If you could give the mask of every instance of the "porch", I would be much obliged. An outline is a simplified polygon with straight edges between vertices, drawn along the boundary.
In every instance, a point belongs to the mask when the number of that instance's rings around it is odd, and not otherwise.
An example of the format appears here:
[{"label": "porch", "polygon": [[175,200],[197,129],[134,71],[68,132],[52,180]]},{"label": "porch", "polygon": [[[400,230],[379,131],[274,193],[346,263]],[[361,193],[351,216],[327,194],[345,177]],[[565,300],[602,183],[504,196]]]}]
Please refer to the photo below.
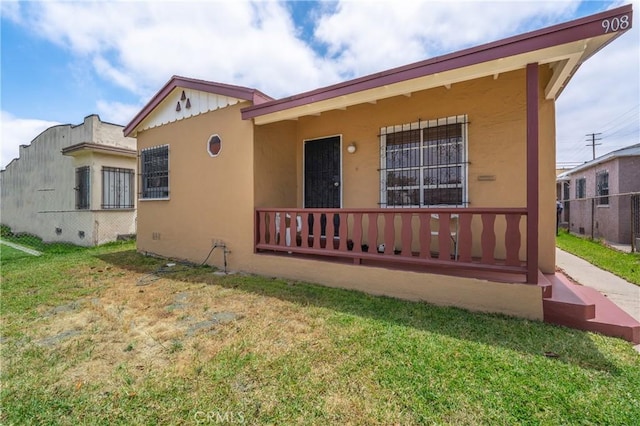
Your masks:
[{"label": "porch", "polygon": [[327,260],[349,262],[359,265],[372,265],[426,272],[457,275],[483,279],[490,279],[500,274],[510,282],[537,283],[538,271],[536,262],[529,259],[526,248],[527,208],[354,208],[334,209],[257,208],[255,212],[255,252],[279,253],[297,257],[313,257]]}]

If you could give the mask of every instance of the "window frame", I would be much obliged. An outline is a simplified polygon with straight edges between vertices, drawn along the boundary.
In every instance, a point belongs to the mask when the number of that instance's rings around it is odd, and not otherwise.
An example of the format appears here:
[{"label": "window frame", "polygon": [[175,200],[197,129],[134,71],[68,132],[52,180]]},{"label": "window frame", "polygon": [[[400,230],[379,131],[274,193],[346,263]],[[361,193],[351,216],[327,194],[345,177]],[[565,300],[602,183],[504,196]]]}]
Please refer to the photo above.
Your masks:
[{"label": "window frame", "polygon": [[609,206],[609,174],[608,170],[597,171],[595,177],[595,186],[596,206]]},{"label": "window frame", "polygon": [[586,179],[584,176],[583,178],[579,178],[575,180],[576,185],[575,190],[575,198],[578,199],[582,199],[586,198]]},{"label": "window frame", "polygon": [[[467,115],[458,115],[444,118],[434,119],[384,127],[380,128],[380,205],[384,208],[396,208],[463,207],[468,205],[468,124]],[[459,161],[443,164],[426,164],[425,153],[429,146],[428,142],[435,140],[425,138],[425,129],[434,129],[449,125],[460,125],[460,142],[447,142],[447,144],[461,144],[460,156]],[[408,142],[407,146],[398,148],[397,151],[408,151],[417,150],[418,165],[410,165],[406,167],[388,167],[387,156],[388,152],[387,145],[387,135],[408,131],[417,131],[420,140],[415,147],[415,142]],[[429,189],[452,189],[461,188],[460,202],[455,204],[427,204],[425,198],[425,191]],[[425,177],[428,170],[440,171],[452,167],[458,167],[460,171],[460,184],[446,184],[438,183],[431,185],[425,183]],[[418,171],[418,183],[414,185],[402,185],[391,188],[388,184],[388,172],[393,170]],[[411,191],[418,190],[418,204],[388,204],[388,190]]]},{"label": "window frame", "polygon": [[[105,210],[114,210],[135,209],[135,170],[133,169],[104,166],[102,168],[102,199],[101,208]],[[124,196],[117,196],[118,191],[115,185],[122,185],[125,187],[124,192]],[[116,182],[111,186],[113,176]],[[116,200],[115,204],[109,201],[114,199]],[[111,189],[114,189],[114,195],[111,194]],[[120,204],[121,199],[126,201]]]},{"label": "window frame", "polygon": [[75,169],[75,182],[76,186],[74,187],[75,193],[75,210],[90,210],[91,204],[91,171],[90,166],[82,166]]},{"label": "window frame", "polygon": [[[170,196],[170,155],[169,144],[164,144],[142,149],[140,152],[140,179],[139,200],[143,201],[160,200],[168,200]],[[144,158],[148,155],[156,155],[166,149],[166,167],[163,167],[164,170],[155,171],[155,170],[149,171],[145,168],[154,166]],[[148,175],[152,173],[160,173],[164,171],[164,173],[154,177],[157,179],[162,179],[166,178],[166,186],[149,186],[148,179],[154,178]],[[159,196],[163,192],[164,196]]]}]

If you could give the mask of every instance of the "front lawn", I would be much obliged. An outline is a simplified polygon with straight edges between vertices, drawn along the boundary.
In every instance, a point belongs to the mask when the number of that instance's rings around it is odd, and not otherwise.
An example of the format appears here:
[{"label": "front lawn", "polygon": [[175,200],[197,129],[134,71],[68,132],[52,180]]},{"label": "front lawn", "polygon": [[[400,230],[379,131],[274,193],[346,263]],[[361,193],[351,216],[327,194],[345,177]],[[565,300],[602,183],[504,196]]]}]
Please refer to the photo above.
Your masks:
[{"label": "front lawn", "polygon": [[1,309],[2,379],[0,424],[338,424],[635,424],[640,416],[640,356],[626,341],[531,321],[409,302],[309,284],[240,274],[217,277],[209,267],[165,266],[162,260],[137,255],[131,243],[59,254],[2,261],[2,304]]}]

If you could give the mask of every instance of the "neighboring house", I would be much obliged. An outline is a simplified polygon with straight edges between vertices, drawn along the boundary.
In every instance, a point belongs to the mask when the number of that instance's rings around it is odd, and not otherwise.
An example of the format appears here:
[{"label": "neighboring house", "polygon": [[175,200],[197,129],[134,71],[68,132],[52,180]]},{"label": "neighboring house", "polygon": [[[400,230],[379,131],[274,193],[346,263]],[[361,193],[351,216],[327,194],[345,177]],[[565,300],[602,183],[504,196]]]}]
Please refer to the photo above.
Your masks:
[{"label": "neighboring house", "polygon": [[543,296],[548,297],[545,274],[555,273],[555,100],[583,62],[631,27],[631,5],[589,17],[277,100],[253,89],[174,76],[125,127],[125,135],[137,138],[140,161],[140,190],[137,243],[140,252],[201,262],[206,258],[216,266],[398,297],[538,319],[543,319]]},{"label": "neighboring house", "polygon": [[557,180],[557,193],[564,206],[562,220],[571,232],[603,239],[611,243],[632,244],[632,214],[631,203],[632,195],[640,193],[640,143],[611,152],[558,175]]},{"label": "neighboring house", "polygon": [[35,235],[47,242],[67,242],[84,246],[91,246],[116,240],[119,235],[136,234],[136,140],[122,136],[122,126],[102,122],[97,115],[89,115],[81,125],[59,125],[47,129],[32,141],[30,145],[21,145],[19,157],[7,165],[6,169],[0,172],[1,196],[1,223],[10,227],[14,233],[27,233]]}]

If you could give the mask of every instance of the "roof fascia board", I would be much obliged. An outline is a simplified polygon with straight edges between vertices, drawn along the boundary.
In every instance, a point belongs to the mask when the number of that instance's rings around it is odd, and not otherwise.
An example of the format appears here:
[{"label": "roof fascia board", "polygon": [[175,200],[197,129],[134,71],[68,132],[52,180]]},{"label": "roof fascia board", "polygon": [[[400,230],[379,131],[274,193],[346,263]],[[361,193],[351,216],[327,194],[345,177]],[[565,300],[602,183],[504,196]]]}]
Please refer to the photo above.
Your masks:
[{"label": "roof fascia board", "polygon": [[624,30],[610,33],[611,37],[607,43],[632,28],[632,5],[626,5],[621,7],[582,18],[576,20],[471,48],[408,65],[303,93],[286,98],[244,108],[241,113],[244,120],[320,101],[399,82],[491,61],[551,47],[589,39],[604,34],[602,22],[606,19],[611,19],[625,15],[629,15],[629,26]]},{"label": "roof fascia board", "polygon": [[67,147],[61,150],[62,155],[68,155],[73,156],[79,153],[84,151],[97,152],[114,155],[123,156],[136,157],[137,153],[136,150],[116,146],[92,143],[84,142]]}]

